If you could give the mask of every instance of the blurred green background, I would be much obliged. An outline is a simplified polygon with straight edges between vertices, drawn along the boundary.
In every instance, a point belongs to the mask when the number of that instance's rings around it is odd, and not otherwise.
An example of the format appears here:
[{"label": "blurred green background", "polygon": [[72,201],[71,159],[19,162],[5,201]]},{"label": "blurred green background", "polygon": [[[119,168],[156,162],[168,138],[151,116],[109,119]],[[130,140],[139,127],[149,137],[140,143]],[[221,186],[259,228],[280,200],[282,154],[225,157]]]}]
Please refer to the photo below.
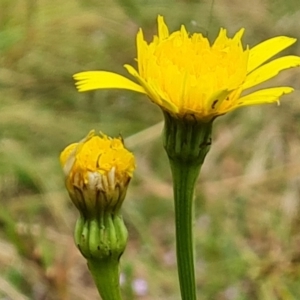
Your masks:
[{"label": "blurred green background", "polygon": [[[156,33],[156,14],[163,14],[171,30],[177,30],[183,23],[191,33],[199,31],[213,40],[221,26],[227,28],[231,36],[242,27],[246,28],[244,43],[252,46],[268,38],[279,35],[286,35],[300,38],[300,11],[299,0],[218,0],[212,1],[172,0],[0,0],[0,299],[74,300],[99,299],[85,262],[74,245],[72,236],[77,213],[68,197],[58,159],[60,151],[68,144],[84,137],[90,129],[100,130],[112,136],[122,134],[128,147],[135,152],[138,166],[123,207],[124,215],[130,234],[130,239],[121,263],[122,291],[125,300],[180,299],[176,272],[171,175],[161,140],[161,111],[143,96],[125,91],[108,90],[79,94],[74,87],[72,75],[78,71],[104,69],[127,75],[123,63],[135,64],[135,36],[139,27],[143,28],[147,38]],[[281,105],[268,105],[241,109],[215,120],[212,149],[207,157],[197,185],[195,204],[195,236],[197,283],[200,299],[233,300],[247,300],[300,299],[300,221],[299,217],[300,169],[300,89],[299,70],[294,69],[282,73],[267,85],[291,85],[297,89],[293,94],[282,98]],[[300,54],[300,42],[283,53]]]}]

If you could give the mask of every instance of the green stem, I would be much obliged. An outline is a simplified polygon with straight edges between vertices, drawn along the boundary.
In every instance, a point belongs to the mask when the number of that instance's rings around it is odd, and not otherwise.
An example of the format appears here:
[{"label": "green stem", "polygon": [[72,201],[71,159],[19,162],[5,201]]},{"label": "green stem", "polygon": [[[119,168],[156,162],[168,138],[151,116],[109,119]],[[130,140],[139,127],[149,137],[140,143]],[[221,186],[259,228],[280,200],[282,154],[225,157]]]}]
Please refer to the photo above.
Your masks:
[{"label": "green stem", "polygon": [[176,242],[176,247],[178,270],[182,300],[197,300],[196,291],[194,261],[193,228],[193,199],[195,183],[199,174],[201,167],[210,148],[211,140],[212,121],[204,123],[190,116],[179,118],[164,111],[165,122],[164,133],[164,147],[168,155],[170,163],[173,179],[174,200],[175,210]]},{"label": "green stem", "polygon": [[119,284],[119,264],[118,260],[112,257],[112,259],[104,260],[100,260],[102,261],[90,259],[88,261],[88,266],[98,290],[103,300],[122,300]]},{"label": "green stem", "polygon": [[194,185],[199,173],[200,167],[187,165],[170,161],[173,178],[174,193],[175,213],[176,239],[176,247],[178,270],[182,300],[197,300],[195,279],[194,260],[193,227],[193,205]]}]

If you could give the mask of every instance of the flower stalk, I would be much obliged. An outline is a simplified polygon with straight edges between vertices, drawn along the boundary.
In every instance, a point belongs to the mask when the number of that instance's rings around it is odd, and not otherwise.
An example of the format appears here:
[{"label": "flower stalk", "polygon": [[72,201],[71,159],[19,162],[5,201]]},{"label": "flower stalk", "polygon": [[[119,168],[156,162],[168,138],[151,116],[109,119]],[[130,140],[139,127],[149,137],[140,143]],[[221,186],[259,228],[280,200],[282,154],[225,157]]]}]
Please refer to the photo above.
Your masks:
[{"label": "flower stalk", "polygon": [[196,286],[195,281],[194,258],[193,227],[193,205],[194,185],[199,173],[200,167],[198,166],[190,166],[179,163],[178,162],[170,161],[172,173],[173,181],[174,200],[175,212],[176,243],[176,251],[178,270],[178,274],[180,285],[181,294],[183,300],[196,300]]},{"label": "flower stalk", "polygon": [[175,215],[176,243],[176,252],[177,256],[178,272],[181,294],[183,300],[197,300],[197,291],[195,279],[194,258],[193,227],[193,200],[195,184],[199,174],[204,159],[210,148],[212,122],[204,123],[193,120],[186,120],[178,119],[164,112],[165,119],[164,136],[164,146],[169,158],[173,180]]}]

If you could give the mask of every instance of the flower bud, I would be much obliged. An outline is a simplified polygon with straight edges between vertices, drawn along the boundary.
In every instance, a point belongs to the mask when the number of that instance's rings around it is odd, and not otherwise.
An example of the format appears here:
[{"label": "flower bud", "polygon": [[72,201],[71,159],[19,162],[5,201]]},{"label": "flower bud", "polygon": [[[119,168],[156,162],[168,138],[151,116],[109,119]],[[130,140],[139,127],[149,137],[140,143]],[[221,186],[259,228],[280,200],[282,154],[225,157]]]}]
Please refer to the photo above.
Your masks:
[{"label": "flower bud", "polygon": [[78,143],[74,143],[66,147],[62,152],[60,156],[60,161],[66,177],[66,187],[72,201],[83,216],[87,218],[98,216],[106,212],[117,213],[121,206],[125,197],[128,185],[132,177],[135,166],[135,162],[133,154],[126,149],[121,138],[111,138],[103,134],[95,135],[95,131],[91,131],[85,138]]}]

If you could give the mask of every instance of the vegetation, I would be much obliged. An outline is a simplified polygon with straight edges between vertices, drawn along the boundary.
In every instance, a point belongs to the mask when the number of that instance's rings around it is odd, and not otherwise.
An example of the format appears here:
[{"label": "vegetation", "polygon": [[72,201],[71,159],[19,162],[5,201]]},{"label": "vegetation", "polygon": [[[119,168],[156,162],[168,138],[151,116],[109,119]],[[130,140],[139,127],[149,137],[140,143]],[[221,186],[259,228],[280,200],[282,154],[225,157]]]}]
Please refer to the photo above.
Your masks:
[{"label": "vegetation", "polygon": [[[128,148],[135,152],[138,166],[123,207],[125,220],[129,230],[129,243],[122,259],[122,290],[125,300],[179,299],[175,257],[171,174],[161,140],[161,111],[143,96],[125,91],[109,90],[78,94],[71,76],[78,71],[104,69],[127,75],[122,64],[134,63],[136,31],[142,26],[149,39],[156,30],[156,14],[162,14],[174,30],[184,23],[191,32],[199,31],[213,39],[222,25],[232,34],[242,27],[246,28],[244,42],[252,46],[272,36],[285,35],[300,38],[299,11],[298,0],[235,1],[225,0],[188,1],[130,0],[83,0],[71,1],[0,0],[0,271],[0,298],[16,300],[28,299],[67,300],[98,299],[98,295],[84,260],[76,248],[72,236],[77,213],[68,197],[58,159],[60,151],[71,142],[80,140],[92,129],[100,130],[111,136],[122,134]],[[300,294],[300,211],[299,198],[300,105],[298,99],[300,95],[299,70],[295,69],[283,73],[269,84],[291,85],[297,89],[294,93],[283,98],[280,106],[270,105],[240,109],[215,121],[212,148],[205,161],[197,187],[195,202],[196,221],[195,225],[197,261],[196,268],[199,299],[234,300],[298,299]],[[300,54],[299,41],[288,52]]]}]

